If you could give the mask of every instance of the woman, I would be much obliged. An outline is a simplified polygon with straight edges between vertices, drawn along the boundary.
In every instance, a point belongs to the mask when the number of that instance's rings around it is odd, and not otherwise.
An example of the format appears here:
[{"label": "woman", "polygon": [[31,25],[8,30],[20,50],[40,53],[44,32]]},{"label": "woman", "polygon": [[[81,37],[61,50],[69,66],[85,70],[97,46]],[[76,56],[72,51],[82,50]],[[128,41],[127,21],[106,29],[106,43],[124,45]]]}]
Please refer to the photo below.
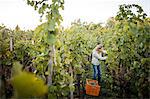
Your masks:
[{"label": "woman", "polygon": [[97,45],[93,50],[92,53],[92,62],[94,73],[93,78],[95,81],[97,76],[98,76],[98,80],[99,84],[101,80],[101,69],[99,60],[106,60],[107,58],[107,56],[103,57],[102,54],[107,52],[103,49],[103,48],[102,44]]}]

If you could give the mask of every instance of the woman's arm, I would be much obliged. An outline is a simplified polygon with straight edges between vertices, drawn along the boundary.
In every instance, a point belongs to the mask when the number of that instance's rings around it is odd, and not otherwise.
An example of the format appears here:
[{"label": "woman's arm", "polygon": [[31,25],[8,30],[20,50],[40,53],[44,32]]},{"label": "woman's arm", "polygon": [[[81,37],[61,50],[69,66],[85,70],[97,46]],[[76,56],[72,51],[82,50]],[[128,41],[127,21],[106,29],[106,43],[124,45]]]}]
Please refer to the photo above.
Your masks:
[{"label": "woman's arm", "polygon": [[93,56],[98,59],[102,60],[106,60],[107,58],[107,56],[103,57],[102,56],[101,52],[99,55],[96,51],[94,54],[93,52]]}]

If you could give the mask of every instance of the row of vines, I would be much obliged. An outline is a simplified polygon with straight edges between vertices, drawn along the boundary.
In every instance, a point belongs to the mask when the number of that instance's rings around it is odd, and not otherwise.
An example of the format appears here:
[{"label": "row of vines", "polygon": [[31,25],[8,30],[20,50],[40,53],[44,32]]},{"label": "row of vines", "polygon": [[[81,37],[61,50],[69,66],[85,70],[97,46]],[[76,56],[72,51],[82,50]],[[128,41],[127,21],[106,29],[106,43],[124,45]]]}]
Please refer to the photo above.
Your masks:
[{"label": "row of vines", "polygon": [[[107,23],[105,27],[103,27],[99,24],[80,22],[80,20],[73,22],[70,28],[64,29],[58,25],[61,18],[57,12],[59,7],[63,7],[63,0],[58,2],[54,0],[52,6],[45,3],[43,5],[39,10],[42,16],[44,16],[44,10],[49,11],[47,17],[47,22],[40,25],[33,31],[29,30],[25,31],[20,30],[19,25],[13,30],[8,29],[2,25],[0,27],[0,83],[0,97],[4,98],[17,97],[28,97],[32,98],[39,97],[47,98],[51,99],[67,97],[73,99],[74,96],[77,89],[76,86],[78,74],[79,75],[84,86],[86,79],[92,79],[92,67],[90,61],[90,56],[93,49],[97,43],[102,43],[107,51],[108,53],[108,58],[105,62],[101,61],[102,67],[102,78],[103,82],[101,85],[103,94],[105,90],[105,97],[132,98],[148,98],[150,89],[149,83],[150,83],[149,79],[150,49],[149,43],[150,37],[150,20],[143,11],[141,7],[137,5],[124,5],[120,6],[120,11],[115,18],[110,18]],[[38,4],[42,4],[44,2],[31,2],[27,0],[29,5],[34,6],[36,10],[39,8]],[[133,7],[137,8],[138,15],[135,14],[129,9]],[[50,6],[52,10],[46,10],[46,8],[50,8]],[[23,71],[32,72],[32,73],[27,73]],[[35,68],[36,72],[33,74]],[[25,85],[21,83],[26,83]]]}]

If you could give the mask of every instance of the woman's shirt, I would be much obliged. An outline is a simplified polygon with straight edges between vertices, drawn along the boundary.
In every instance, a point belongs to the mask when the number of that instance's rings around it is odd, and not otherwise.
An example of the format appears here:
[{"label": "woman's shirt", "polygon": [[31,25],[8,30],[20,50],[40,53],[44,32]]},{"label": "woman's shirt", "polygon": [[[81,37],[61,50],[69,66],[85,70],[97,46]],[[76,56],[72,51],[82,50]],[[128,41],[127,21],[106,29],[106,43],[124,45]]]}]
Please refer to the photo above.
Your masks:
[{"label": "woman's shirt", "polygon": [[99,59],[100,60],[106,60],[107,56],[103,57],[102,58],[102,53],[106,53],[106,51],[104,49],[103,51],[98,53],[98,50],[97,52],[95,48],[92,52],[92,64],[95,65],[100,65]]}]

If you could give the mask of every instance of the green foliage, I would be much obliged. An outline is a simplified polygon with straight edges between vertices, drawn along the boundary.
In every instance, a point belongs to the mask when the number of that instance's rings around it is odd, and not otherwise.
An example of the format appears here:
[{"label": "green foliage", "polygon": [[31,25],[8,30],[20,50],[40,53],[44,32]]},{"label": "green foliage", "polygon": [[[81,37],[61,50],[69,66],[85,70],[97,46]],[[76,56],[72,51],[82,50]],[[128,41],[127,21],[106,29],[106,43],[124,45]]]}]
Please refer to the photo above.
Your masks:
[{"label": "green foliage", "polygon": [[17,92],[17,97],[23,98],[27,98],[36,97],[42,96],[47,93],[47,87],[44,83],[42,79],[37,78],[35,75],[25,72],[21,72],[21,73],[13,77],[12,81],[13,87],[14,87],[16,92]]},{"label": "green foliage", "polygon": [[0,51],[0,57],[1,61],[0,64],[3,65],[8,65],[6,66],[11,65],[12,55],[12,54],[9,49],[10,45],[9,46],[10,40],[10,36],[12,36],[12,31],[8,29],[6,29],[3,25],[0,30],[0,46],[1,44]]},{"label": "green foliage", "polygon": [[[88,64],[89,64],[88,58],[91,54],[91,52],[95,46],[97,42],[96,33],[98,33],[99,32],[92,33],[90,32],[94,32],[92,30],[90,31],[89,32],[87,28],[89,26],[85,24],[85,26],[79,25],[82,23],[78,22],[73,25],[68,29],[67,29],[62,33],[58,34],[58,36],[59,40],[56,43],[56,48],[58,48],[58,53],[60,53],[60,55],[57,55],[57,56],[62,64],[60,65],[69,66],[67,65],[72,66],[77,69],[85,66]],[[87,27],[85,27],[86,25]],[[59,63],[58,61],[57,63]],[[82,69],[81,70],[82,72]]]},{"label": "green foliage", "polygon": [[[10,30],[3,26],[0,26],[0,60],[1,58],[0,64],[4,67],[11,67],[13,63],[15,65],[12,69],[14,74],[19,74],[13,77],[12,83],[16,91],[20,97],[35,97],[41,96],[48,91],[48,98],[56,98],[66,96],[68,96],[70,91],[75,91],[76,75],[81,73],[83,82],[84,82],[86,78],[91,78],[92,74],[91,64],[88,60],[94,47],[99,43],[103,44],[108,53],[108,59],[105,61],[108,65],[108,71],[105,70],[105,66],[104,62],[101,62],[102,70],[102,79],[105,81],[101,85],[107,92],[110,96],[122,98],[136,98],[138,97],[143,98],[147,98],[149,90],[149,67],[150,61],[149,57],[150,49],[149,45],[150,35],[150,23],[149,18],[145,19],[145,15],[143,11],[139,6],[135,5],[124,5],[120,6],[120,11],[116,17],[118,19],[113,18],[109,19],[106,27],[103,27],[99,24],[89,23],[77,21],[72,23],[71,27],[64,30],[59,27],[55,28],[58,24],[58,10],[60,7],[59,3],[65,1],[61,0],[53,0],[50,2],[45,0],[39,1],[28,0],[28,4],[32,6],[42,14],[43,16],[51,14],[47,20],[49,20],[37,27],[34,31],[21,31],[18,25],[14,31]],[[50,70],[47,68],[50,57],[53,60],[52,85],[47,88],[42,80],[36,77],[35,75],[19,71],[24,67],[32,65],[38,70],[37,76],[44,79],[50,75]],[[13,37],[13,51],[10,51],[10,37]],[[48,55],[52,52],[51,48],[51,44],[55,46],[55,50],[52,56]],[[131,9],[136,7],[138,13],[133,13]],[[47,13],[47,9],[52,12]],[[24,66],[21,66],[17,61],[18,61]],[[57,10],[56,12],[53,10]]]},{"label": "green foliage", "polygon": [[[139,21],[143,21],[143,19],[145,19],[147,15],[146,16],[146,12],[145,14],[142,8],[143,7],[138,6],[140,5],[133,4],[129,5],[123,4],[124,5],[120,5],[119,9],[119,13],[118,11],[116,18],[118,20],[124,20],[133,21],[133,22],[138,20]],[[136,12],[133,11],[136,10]]]},{"label": "green foliage", "polygon": [[37,0],[26,0],[28,5],[33,6],[31,7],[35,7],[33,8],[38,11],[38,12],[41,16],[41,20],[43,16],[46,17],[47,23],[46,22],[47,27],[44,27],[48,29],[48,31],[54,31],[56,26],[60,25],[61,21],[62,21],[62,17],[60,13],[61,8],[63,11],[64,9],[64,0],[39,0],[41,1]]},{"label": "green foliage", "polygon": [[18,62],[14,62],[13,64],[12,73],[13,75],[17,75],[21,73],[22,72],[22,68],[23,66]]},{"label": "green foliage", "polygon": [[[131,6],[127,5],[129,6],[122,5],[121,7],[122,7],[118,15],[117,14],[117,18],[122,18],[123,19],[115,20],[115,23],[108,34],[109,36],[104,36],[104,40],[106,39],[108,40],[104,41],[105,46],[108,51],[108,57],[107,62],[111,71],[111,75],[110,76],[114,79],[112,83],[111,84],[115,83],[117,86],[113,85],[112,89],[118,91],[118,96],[122,95],[120,94],[124,94],[123,98],[124,97],[126,97],[130,94],[126,92],[131,92],[134,98],[134,96],[143,97],[148,97],[148,93],[149,89],[148,84],[148,67],[147,67],[149,62],[147,61],[149,58],[149,54],[148,56],[149,50],[149,44],[150,34],[149,36],[150,28],[150,23],[145,19],[144,15],[143,18],[137,16],[129,18],[130,17],[127,16],[131,14],[125,12],[128,11]],[[142,14],[143,12],[139,6],[135,6],[139,8],[139,13]],[[120,89],[116,89],[118,85]],[[124,11],[127,7],[126,11],[122,12],[123,9]],[[142,64],[146,62],[146,64]],[[122,93],[124,92],[125,92],[127,93]]]}]

